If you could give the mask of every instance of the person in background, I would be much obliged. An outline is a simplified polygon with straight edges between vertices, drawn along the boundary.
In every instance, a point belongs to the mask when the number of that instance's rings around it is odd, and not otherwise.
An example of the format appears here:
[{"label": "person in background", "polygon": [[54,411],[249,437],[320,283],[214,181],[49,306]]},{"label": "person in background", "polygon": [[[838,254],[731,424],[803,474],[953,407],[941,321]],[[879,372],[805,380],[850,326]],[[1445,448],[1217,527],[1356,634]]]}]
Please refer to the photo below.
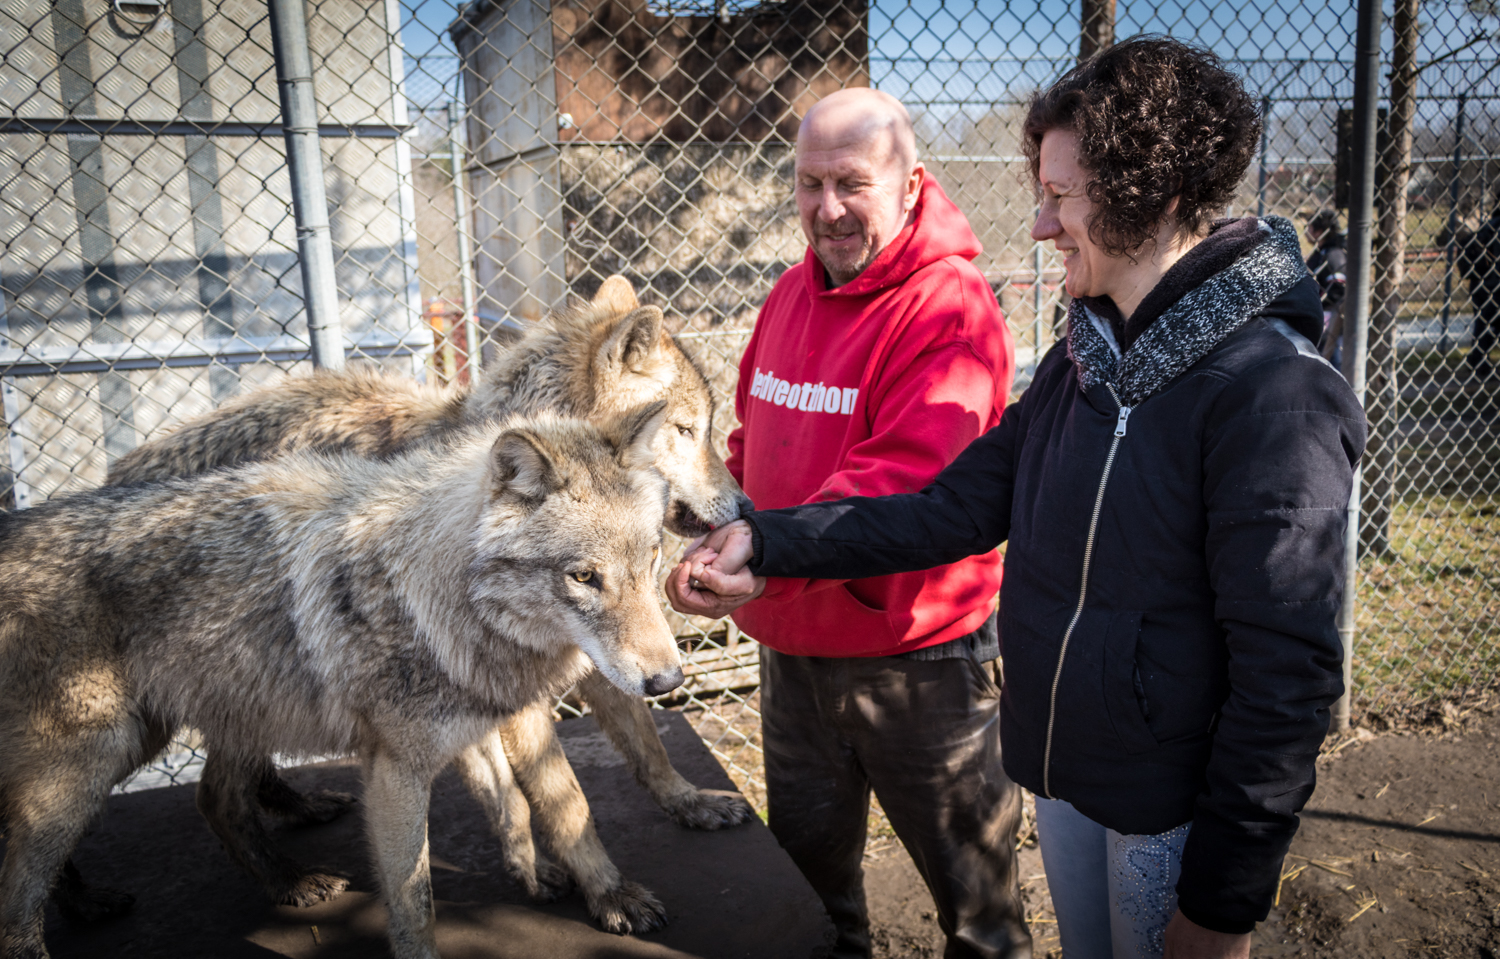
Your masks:
[{"label": "person in background", "polygon": [[1474,310],[1473,329],[1474,345],[1465,360],[1482,377],[1492,377],[1496,368],[1489,356],[1500,336],[1500,204],[1496,205],[1490,217],[1460,244],[1457,266],[1461,276],[1467,281]]},{"label": "person in background", "polygon": [[1040,845],[1066,959],[1244,959],[1254,925],[1268,914],[1300,811],[1313,793],[1317,754],[1343,683],[1336,617],[1344,584],[1344,526],[1355,466],[1366,442],[1365,418],[1351,388],[1312,345],[1324,328],[1319,288],[1305,266],[1295,225],[1278,217],[1214,220],[1232,199],[1260,138],[1259,105],[1212,53],[1162,37],[1138,37],[1116,45],[1074,68],[1031,102],[1021,141],[1041,196],[1033,239],[1053,241],[1064,258],[1070,303],[1067,338],[1043,358],[1032,383],[1001,419],[921,491],[753,511],[710,534],[671,574],[674,591],[713,594],[724,607],[779,588],[784,576],[841,581],[926,568],[1006,546],[1000,613],[1004,674],[1001,729],[1005,770],[1035,796]]},{"label": "person in background", "polygon": [[[1022,799],[999,762],[998,688],[989,669],[999,650],[993,613],[1001,566],[992,552],[931,570],[865,580],[784,578],[734,614],[738,626],[761,643],[761,712],[770,828],[821,898],[837,929],[834,957],[866,957],[872,953],[861,869],[872,789],[932,894],[950,958],[1030,956],[1015,854]],[[898,100],[871,89],[848,89],[828,96],[808,109],[796,138],[794,196],[809,247],[803,262],[780,276],[762,309],[741,363],[735,409],[742,425],[729,436],[729,470],[762,507],[838,499],[855,492],[913,492],[928,483],[967,443],[998,422],[1013,378],[1013,348],[995,296],[973,260],[982,250],[966,219],[918,161],[911,121]],[[668,587],[669,598],[680,612],[716,616],[729,612],[711,596]]]},{"label": "person in background", "polygon": [[1319,286],[1325,323],[1325,331],[1321,348],[1322,355],[1330,360],[1336,368],[1341,366],[1341,344],[1343,332],[1343,304],[1346,288],[1346,234],[1338,229],[1338,214],[1332,210],[1323,210],[1314,215],[1307,224],[1305,236],[1314,249],[1307,259],[1307,266]]}]

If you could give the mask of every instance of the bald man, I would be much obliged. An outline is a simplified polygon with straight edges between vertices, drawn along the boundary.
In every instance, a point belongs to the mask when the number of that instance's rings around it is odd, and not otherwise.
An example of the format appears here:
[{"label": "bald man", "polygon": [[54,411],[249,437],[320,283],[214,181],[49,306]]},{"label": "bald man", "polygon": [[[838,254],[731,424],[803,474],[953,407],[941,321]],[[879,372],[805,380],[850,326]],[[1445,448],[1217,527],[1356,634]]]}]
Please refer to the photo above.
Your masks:
[{"label": "bald man", "polygon": [[[1001,579],[999,559],[993,553],[929,571],[848,582],[771,579],[759,596],[733,613],[738,625],[761,643],[761,703],[770,828],[818,892],[838,930],[837,957],[871,955],[861,864],[872,788],[932,893],[950,958],[1030,956],[1014,856],[1022,799],[1000,764],[994,599]],[[870,89],[849,89],[826,97],[808,111],[797,135],[794,192],[809,252],[772,288],[742,360],[736,407],[742,426],[729,436],[729,468],[760,508],[921,489],[974,438],[997,423],[1013,377],[1012,345],[995,296],[972,261],[982,250],[967,221],[918,161],[910,119],[898,100]],[[730,607],[692,583],[682,566],[668,582],[669,599],[684,614],[725,615]]]}]

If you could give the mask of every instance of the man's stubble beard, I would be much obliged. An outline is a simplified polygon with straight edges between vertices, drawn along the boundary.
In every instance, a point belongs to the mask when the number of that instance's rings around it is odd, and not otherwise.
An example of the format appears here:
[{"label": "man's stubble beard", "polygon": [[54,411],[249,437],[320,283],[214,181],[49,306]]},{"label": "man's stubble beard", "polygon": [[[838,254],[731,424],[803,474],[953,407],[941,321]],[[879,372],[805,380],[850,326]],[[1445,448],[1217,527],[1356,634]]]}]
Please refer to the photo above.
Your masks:
[{"label": "man's stubble beard", "polygon": [[[861,229],[860,234],[862,243],[858,251],[846,257],[839,257],[836,253],[825,255],[815,242],[813,248],[834,286],[842,286],[857,278],[874,260],[878,252],[874,248],[866,232]],[[820,239],[827,234],[818,233]],[[837,262],[844,259],[850,262]]]}]

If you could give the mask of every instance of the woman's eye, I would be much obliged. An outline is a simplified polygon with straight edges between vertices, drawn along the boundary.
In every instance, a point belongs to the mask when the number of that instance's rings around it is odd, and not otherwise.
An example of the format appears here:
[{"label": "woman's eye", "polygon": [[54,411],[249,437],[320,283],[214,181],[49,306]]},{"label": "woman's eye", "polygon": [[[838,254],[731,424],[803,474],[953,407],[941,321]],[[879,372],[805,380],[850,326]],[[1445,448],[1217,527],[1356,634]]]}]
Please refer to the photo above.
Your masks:
[{"label": "woman's eye", "polygon": [[579,571],[571,574],[574,579],[580,583],[588,583],[593,579],[594,573],[591,571]]}]

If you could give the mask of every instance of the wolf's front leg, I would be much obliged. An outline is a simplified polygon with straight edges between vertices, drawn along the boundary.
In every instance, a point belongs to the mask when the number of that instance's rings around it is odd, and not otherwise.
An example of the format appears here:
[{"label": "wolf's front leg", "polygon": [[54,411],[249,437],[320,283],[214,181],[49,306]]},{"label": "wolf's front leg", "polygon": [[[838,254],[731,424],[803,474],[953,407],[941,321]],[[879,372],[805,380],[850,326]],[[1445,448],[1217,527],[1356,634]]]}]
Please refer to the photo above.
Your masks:
[{"label": "wolf's front leg", "polygon": [[378,751],[366,761],[366,820],[378,875],[388,906],[388,934],[395,959],[438,959],[430,873],[427,825],[432,776],[388,753]]},{"label": "wolf's front leg", "polygon": [[348,880],[335,874],[308,869],[276,850],[259,818],[256,797],[261,768],[257,759],[240,757],[211,745],[195,797],[198,809],[234,860],[260,883],[275,903],[304,907],[336,897],[347,888]]},{"label": "wolf's front leg", "polygon": [[572,890],[572,880],[566,871],[537,854],[532,836],[530,806],[516,783],[505,752],[500,730],[496,728],[460,754],[457,764],[460,774],[470,792],[483,809],[494,832],[502,841],[507,870],[523,885],[529,897],[539,901],[552,901]]},{"label": "wolf's front leg", "polygon": [[591,913],[606,930],[617,933],[647,932],[665,925],[666,918],[664,906],[646,888],[623,879],[599,840],[586,799],[556,736],[549,701],[540,702],[516,714],[501,728],[505,749],[546,843],[583,890]]},{"label": "wolf's front leg", "polygon": [[714,830],[743,823],[754,817],[753,808],[737,793],[718,790],[699,789],[678,773],[672,765],[653,720],[650,708],[642,698],[624,693],[594,669],[579,683],[579,691],[590,706],[601,729],[626,761],[635,777],[649,792],[658,805],[678,824],[689,828]]}]

